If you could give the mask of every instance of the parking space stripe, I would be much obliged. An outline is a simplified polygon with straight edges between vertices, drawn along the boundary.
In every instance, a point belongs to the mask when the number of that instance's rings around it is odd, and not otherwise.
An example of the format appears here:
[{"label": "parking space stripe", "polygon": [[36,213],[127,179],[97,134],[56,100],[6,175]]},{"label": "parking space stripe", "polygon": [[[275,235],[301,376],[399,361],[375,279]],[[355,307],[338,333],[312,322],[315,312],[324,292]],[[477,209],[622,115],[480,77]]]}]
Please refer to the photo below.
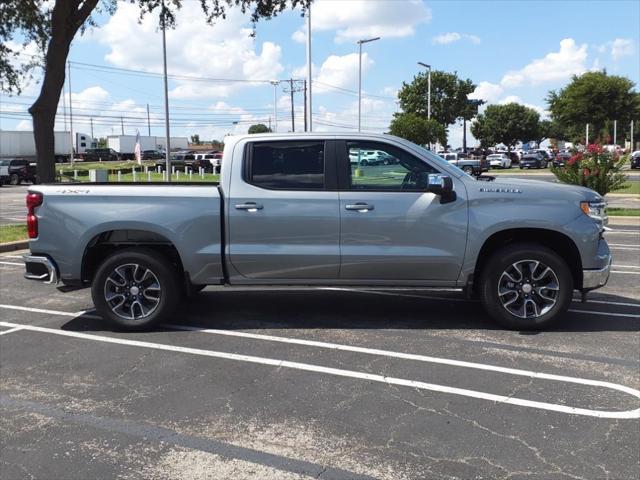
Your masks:
[{"label": "parking space stripe", "polygon": [[615,270],[611,270],[611,273],[629,274],[631,274],[640,275],[640,272],[628,271]]},{"label": "parking space stripe", "polygon": [[[586,303],[593,303],[610,305],[619,306],[625,306],[636,307],[640,308],[640,303],[617,302],[611,301],[598,300],[594,300],[588,299]],[[574,297],[573,302],[582,303],[583,303],[580,298],[575,298]]]},{"label": "parking space stripe", "polygon": [[0,264],[4,265],[17,266],[24,266],[24,263],[10,262],[8,262],[0,261]]},{"label": "parking space stripe", "polygon": [[[424,382],[356,371],[263,357],[155,343],[68,331],[30,325],[23,325],[0,321],[0,325],[8,327],[22,327],[26,330],[99,342],[203,356],[270,366],[331,375],[419,389],[474,398],[502,404],[514,405],[562,413],[600,418],[623,419],[635,419],[640,418],[640,408],[623,411],[611,411],[595,410],[530,400],[478,391],[446,386]],[[640,391],[623,385],[600,381],[569,377],[557,377],[571,379],[562,381],[611,389],[624,392],[640,400]]]},{"label": "parking space stripe", "polygon": [[18,331],[23,330],[23,327],[17,327],[13,328],[0,332],[0,335],[3,335]]},{"label": "parking space stripe", "polygon": [[640,315],[636,314],[626,314],[610,312],[595,311],[587,310],[573,309],[569,309],[568,312],[596,315],[613,316],[617,317],[621,317],[640,318]]},{"label": "parking space stripe", "polygon": [[613,264],[612,267],[619,268],[627,268],[636,269],[640,269],[640,266],[626,265],[621,265]]},{"label": "parking space stripe", "polygon": [[93,311],[95,309],[86,310],[75,312],[68,312],[55,310],[41,309],[37,308],[20,306],[12,305],[0,304],[0,308],[38,313],[57,315],[65,316],[74,317],[80,316]]}]

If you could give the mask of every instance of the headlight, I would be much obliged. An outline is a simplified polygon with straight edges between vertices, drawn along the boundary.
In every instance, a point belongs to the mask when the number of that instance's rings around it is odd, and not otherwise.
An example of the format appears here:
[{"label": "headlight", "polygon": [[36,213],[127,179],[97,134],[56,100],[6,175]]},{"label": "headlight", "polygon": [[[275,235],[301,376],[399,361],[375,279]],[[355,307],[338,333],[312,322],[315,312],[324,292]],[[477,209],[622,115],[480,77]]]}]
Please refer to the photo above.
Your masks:
[{"label": "headlight", "polygon": [[584,214],[606,225],[608,218],[606,214],[606,209],[607,203],[603,201],[598,200],[596,201],[584,201],[580,202],[580,207]]}]

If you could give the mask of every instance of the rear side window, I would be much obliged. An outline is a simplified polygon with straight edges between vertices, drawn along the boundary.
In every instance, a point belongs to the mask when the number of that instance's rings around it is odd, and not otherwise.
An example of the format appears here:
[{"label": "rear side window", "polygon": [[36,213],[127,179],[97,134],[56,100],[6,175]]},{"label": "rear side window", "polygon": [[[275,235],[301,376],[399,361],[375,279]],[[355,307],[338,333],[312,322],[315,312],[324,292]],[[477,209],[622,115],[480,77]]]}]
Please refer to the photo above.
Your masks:
[{"label": "rear side window", "polygon": [[266,189],[289,190],[323,190],[325,186],[325,148],[324,141],[284,141],[278,142],[253,143],[245,169],[245,180],[249,183]]}]

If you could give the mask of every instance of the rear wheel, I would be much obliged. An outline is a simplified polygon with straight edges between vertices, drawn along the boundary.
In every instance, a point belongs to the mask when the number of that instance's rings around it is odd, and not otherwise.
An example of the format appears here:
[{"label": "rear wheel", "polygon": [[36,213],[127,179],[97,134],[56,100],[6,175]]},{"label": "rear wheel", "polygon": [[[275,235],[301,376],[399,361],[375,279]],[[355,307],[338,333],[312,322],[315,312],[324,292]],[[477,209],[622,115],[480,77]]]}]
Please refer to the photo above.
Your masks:
[{"label": "rear wheel", "polygon": [[480,295],[483,305],[488,313],[500,324],[511,329],[523,330],[542,329],[556,321],[568,310],[573,294],[573,279],[569,268],[563,259],[552,250],[537,244],[515,244],[495,252],[487,263],[481,276]]},{"label": "rear wheel", "polygon": [[172,313],[180,298],[180,287],[177,273],[171,263],[156,251],[143,248],[132,248],[117,252],[109,256],[98,269],[92,283],[92,296],[95,307],[101,316],[121,328],[128,330],[140,330],[149,328]]},{"label": "rear wheel", "polygon": [[9,183],[12,185],[19,185],[21,182],[19,175],[14,173],[15,174],[11,174],[10,177]]},{"label": "rear wheel", "polygon": [[467,165],[462,168],[463,171],[468,174],[471,175],[473,174],[473,167]]}]

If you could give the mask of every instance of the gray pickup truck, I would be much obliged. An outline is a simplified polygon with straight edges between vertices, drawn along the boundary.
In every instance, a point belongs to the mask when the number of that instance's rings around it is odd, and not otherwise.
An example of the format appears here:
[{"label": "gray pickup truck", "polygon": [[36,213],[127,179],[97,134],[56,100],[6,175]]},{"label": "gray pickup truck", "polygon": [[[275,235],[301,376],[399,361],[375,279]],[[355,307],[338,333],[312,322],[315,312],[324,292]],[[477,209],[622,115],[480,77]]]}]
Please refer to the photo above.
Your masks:
[{"label": "gray pickup truck", "polygon": [[[278,285],[392,287],[446,287],[463,289],[469,297],[479,298],[489,314],[507,328],[538,329],[563,316],[571,303],[574,290],[585,292],[603,286],[608,280],[612,255],[602,235],[606,224],[605,204],[597,192],[581,187],[511,179],[476,179],[423,148],[394,136],[353,134],[266,134],[226,138],[220,184],[65,184],[31,186],[27,195],[30,254],[25,256],[26,278],[78,287],[91,286],[94,305],[101,316],[126,329],[145,329],[169,315],[181,299],[209,285]],[[349,161],[352,156],[371,150],[383,151],[398,160],[395,164],[362,166]]]}]

